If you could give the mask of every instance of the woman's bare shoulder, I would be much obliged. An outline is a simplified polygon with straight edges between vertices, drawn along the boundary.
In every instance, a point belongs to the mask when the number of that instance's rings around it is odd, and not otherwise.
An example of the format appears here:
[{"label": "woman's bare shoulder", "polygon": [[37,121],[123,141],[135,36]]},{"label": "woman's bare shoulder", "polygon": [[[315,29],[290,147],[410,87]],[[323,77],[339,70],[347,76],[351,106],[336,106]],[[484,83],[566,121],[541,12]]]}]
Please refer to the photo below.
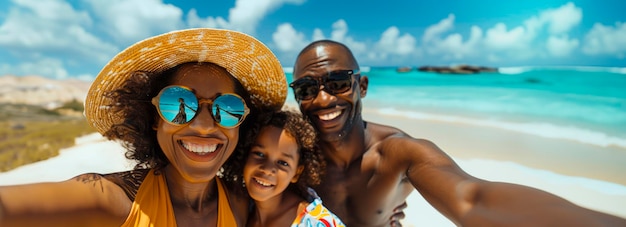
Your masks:
[{"label": "woman's bare shoulder", "polygon": [[82,175],[77,178],[84,178],[87,180],[92,177],[96,177],[100,176],[113,183],[119,186],[130,200],[130,201],[134,201],[138,190],[141,184],[147,175],[150,171],[150,169],[137,169],[133,170],[121,172],[118,172],[101,175],[96,176]]}]

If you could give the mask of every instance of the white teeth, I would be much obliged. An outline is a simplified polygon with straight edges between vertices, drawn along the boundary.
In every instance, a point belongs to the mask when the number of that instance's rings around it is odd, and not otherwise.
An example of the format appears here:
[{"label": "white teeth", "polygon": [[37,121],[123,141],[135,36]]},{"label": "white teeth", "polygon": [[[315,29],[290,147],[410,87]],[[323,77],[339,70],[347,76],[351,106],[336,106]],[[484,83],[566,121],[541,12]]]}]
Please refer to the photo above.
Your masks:
[{"label": "white teeth", "polygon": [[334,119],[340,115],[341,113],[341,111],[338,111],[330,113],[327,114],[319,115],[319,117],[321,120],[325,120],[325,121]]},{"label": "white teeth", "polygon": [[258,180],[260,179],[254,178],[253,178],[255,181],[263,186],[268,187],[272,186],[272,184],[262,181]]},{"label": "white teeth", "polygon": [[182,144],[184,148],[190,151],[200,155],[203,155],[214,152],[216,150],[217,146],[217,144],[210,145],[202,144],[197,144],[185,142],[182,143]]}]

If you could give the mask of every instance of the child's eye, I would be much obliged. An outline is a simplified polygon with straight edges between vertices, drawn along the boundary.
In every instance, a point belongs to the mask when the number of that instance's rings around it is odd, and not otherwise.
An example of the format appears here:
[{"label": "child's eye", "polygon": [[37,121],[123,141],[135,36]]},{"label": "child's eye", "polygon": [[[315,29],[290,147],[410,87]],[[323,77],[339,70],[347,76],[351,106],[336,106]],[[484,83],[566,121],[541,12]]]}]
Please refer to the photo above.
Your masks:
[{"label": "child's eye", "polygon": [[265,156],[262,152],[255,151],[251,152],[253,155],[263,158],[261,157],[265,157]]},{"label": "child's eye", "polygon": [[286,162],[281,160],[282,161],[278,161],[278,165],[279,164],[283,166],[288,166],[290,165]]}]

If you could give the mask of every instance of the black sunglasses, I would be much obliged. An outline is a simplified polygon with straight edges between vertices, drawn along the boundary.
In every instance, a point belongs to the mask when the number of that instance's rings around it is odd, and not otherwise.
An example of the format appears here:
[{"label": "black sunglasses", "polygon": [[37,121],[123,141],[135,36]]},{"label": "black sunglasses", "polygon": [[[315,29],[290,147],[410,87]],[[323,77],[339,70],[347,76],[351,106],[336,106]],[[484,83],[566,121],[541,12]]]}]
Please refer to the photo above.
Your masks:
[{"label": "black sunglasses", "polygon": [[298,101],[314,99],[318,94],[320,90],[320,86],[324,85],[323,89],[328,93],[334,95],[346,92],[350,90],[352,86],[352,75],[359,75],[353,70],[336,70],[338,71],[333,71],[324,76],[319,77],[315,77],[307,76],[294,81],[290,85],[294,92],[295,98]]}]

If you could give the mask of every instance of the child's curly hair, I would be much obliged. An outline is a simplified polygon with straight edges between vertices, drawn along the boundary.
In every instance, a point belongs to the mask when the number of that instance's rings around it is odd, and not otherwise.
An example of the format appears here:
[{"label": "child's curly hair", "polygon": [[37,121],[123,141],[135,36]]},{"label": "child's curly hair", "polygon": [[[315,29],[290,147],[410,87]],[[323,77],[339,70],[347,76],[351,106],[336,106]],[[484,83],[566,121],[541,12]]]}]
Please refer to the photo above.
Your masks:
[{"label": "child's curly hair", "polygon": [[299,113],[288,110],[279,111],[260,114],[257,121],[253,125],[250,130],[246,132],[240,140],[237,149],[236,154],[239,161],[233,162],[231,167],[230,172],[223,172],[226,179],[234,181],[243,186],[243,169],[249,154],[249,151],[254,143],[261,129],[268,126],[273,126],[284,130],[296,140],[298,146],[299,158],[298,166],[304,166],[303,170],[297,182],[288,186],[305,199],[309,199],[308,187],[319,185],[325,169],[325,162],[322,154],[317,144],[317,134],[313,126]]}]

